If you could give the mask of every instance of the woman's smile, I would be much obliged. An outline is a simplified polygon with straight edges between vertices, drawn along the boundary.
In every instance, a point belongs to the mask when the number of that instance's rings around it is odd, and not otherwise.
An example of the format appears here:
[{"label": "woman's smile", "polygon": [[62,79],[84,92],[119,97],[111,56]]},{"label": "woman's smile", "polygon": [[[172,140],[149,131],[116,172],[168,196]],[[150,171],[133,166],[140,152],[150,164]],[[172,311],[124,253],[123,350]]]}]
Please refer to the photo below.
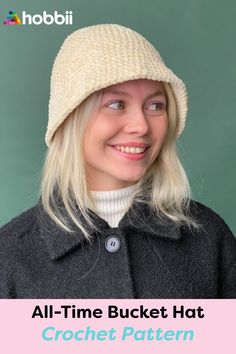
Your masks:
[{"label": "woman's smile", "polygon": [[115,150],[123,157],[134,161],[142,159],[147,156],[146,155],[147,151],[150,146],[150,145],[143,143],[133,142],[129,142],[129,143],[113,145],[111,147]]}]

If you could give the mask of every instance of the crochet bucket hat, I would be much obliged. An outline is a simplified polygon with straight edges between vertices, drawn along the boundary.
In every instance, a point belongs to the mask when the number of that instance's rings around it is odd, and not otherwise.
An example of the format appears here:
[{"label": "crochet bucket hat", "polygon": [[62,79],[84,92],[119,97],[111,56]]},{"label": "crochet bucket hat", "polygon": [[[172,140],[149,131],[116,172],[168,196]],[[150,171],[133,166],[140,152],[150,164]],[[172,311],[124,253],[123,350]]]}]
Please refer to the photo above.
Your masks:
[{"label": "crochet bucket hat", "polygon": [[186,87],[182,80],[175,75],[165,64],[159,53],[151,43],[140,34],[129,28],[116,24],[98,24],[78,29],[67,37],[61,47],[55,59],[52,70],[50,85],[49,114],[48,125],[45,140],[47,145],[50,146],[54,134],[57,129],[74,109],[92,93],[109,86],[131,80],[138,79],[147,79],[166,82],[170,84],[176,101],[178,120],[178,128],[177,133],[179,137],[184,128],[187,111],[187,98]]}]

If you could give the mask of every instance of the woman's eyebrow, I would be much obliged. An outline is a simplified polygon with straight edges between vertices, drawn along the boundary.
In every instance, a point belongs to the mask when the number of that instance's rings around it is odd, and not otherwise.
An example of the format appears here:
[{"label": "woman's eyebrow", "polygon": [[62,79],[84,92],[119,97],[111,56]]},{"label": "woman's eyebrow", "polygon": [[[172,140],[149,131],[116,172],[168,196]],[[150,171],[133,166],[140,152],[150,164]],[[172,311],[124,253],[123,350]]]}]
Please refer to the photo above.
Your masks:
[{"label": "woman's eyebrow", "polygon": [[[128,92],[119,90],[112,89],[110,90],[103,91],[103,94],[108,94],[121,95],[126,96],[132,98],[132,94],[131,96]],[[158,96],[165,96],[165,93],[162,91],[158,90],[154,92],[147,96],[146,99],[153,98],[151,97]]]}]

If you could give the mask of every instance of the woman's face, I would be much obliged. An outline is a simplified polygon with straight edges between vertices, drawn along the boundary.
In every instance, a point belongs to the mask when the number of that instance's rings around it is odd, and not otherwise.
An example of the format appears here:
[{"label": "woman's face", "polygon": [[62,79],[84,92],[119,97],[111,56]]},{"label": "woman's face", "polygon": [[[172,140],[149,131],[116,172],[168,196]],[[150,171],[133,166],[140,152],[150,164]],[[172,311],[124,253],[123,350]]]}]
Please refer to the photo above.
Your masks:
[{"label": "woman's face", "polygon": [[104,89],[102,95],[101,102],[98,109],[91,118],[86,126],[83,144],[88,185],[90,190],[112,190],[124,188],[137,182],[144,176],[149,168],[155,160],[162,146],[168,129],[167,104],[167,100],[163,86],[160,82],[144,79],[138,79],[110,86]]}]

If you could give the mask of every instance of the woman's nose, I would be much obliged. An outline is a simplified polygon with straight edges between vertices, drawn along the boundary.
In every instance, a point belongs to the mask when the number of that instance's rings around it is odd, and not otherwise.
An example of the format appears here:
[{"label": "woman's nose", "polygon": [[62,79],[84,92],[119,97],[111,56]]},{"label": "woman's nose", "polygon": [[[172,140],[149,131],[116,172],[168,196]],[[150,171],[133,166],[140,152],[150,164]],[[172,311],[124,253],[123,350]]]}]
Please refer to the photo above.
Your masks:
[{"label": "woman's nose", "polygon": [[147,118],[144,113],[142,109],[135,109],[127,115],[126,132],[129,133],[136,133],[140,135],[146,135],[149,130],[149,125],[147,121]]}]

